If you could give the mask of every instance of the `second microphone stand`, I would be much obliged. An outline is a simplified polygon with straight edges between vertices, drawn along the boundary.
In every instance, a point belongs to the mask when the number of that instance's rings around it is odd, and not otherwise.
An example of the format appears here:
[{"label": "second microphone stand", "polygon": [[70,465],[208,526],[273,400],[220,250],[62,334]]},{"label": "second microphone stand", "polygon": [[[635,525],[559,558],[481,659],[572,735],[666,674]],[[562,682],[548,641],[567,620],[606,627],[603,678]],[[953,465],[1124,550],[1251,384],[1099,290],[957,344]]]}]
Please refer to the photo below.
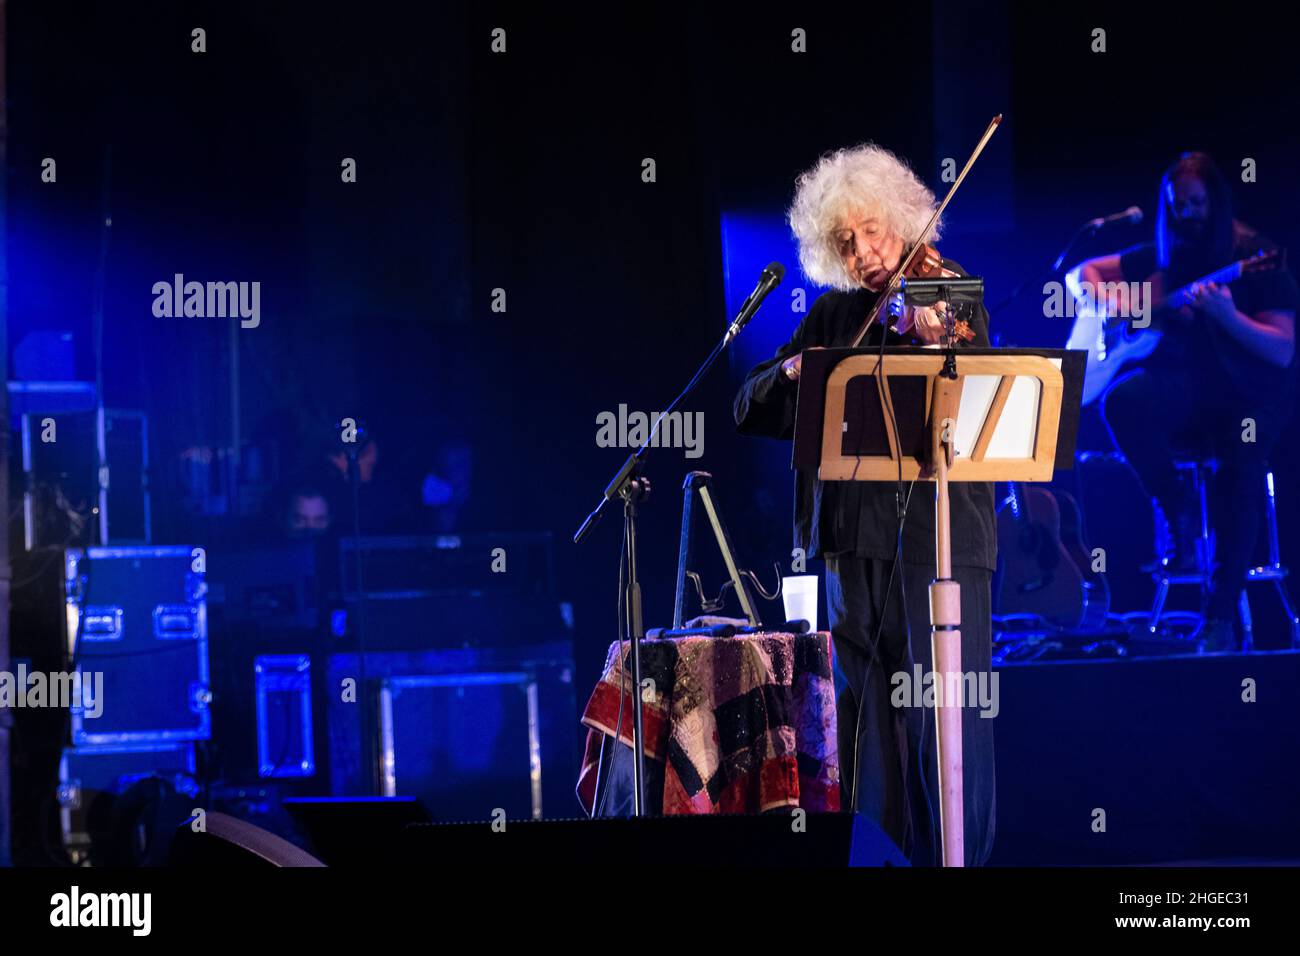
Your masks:
[{"label": "second microphone stand", "polygon": [[646,451],[655,441],[664,418],[675,411],[692,391],[732,340],[756,312],[763,299],[781,280],[785,269],[778,263],[771,263],[765,271],[759,286],[743,304],[740,313],[682,391],[656,419],[645,442],[629,456],[607,486],[600,502],[584,521],[573,537],[575,544],[581,543],[615,500],[623,502],[624,516],[624,557],[627,572],[622,591],[626,633],[629,641],[633,704],[633,751],[634,817],[646,816],[643,716],[641,694],[641,642],[645,634],[636,553],[636,523],[637,504],[648,496],[650,489],[649,481],[641,476]]}]

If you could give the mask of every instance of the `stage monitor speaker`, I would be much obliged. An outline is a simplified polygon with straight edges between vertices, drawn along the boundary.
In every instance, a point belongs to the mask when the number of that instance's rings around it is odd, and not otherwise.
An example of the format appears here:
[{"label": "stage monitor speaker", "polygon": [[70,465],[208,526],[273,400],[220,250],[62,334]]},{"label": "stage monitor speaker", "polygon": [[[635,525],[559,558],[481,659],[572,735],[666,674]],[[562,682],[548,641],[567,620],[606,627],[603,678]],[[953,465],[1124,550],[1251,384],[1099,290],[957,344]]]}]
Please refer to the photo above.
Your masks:
[{"label": "stage monitor speaker", "polygon": [[409,825],[429,822],[431,818],[422,804],[415,797],[290,797],[281,801],[300,831],[304,833],[314,853],[329,866],[365,865],[398,862],[405,858],[404,833]]},{"label": "stage monitor speaker", "polygon": [[909,866],[908,860],[882,831],[864,816],[845,813],[799,813],[793,809],[758,815],[675,816],[534,821],[505,819],[497,823],[447,824],[418,824],[407,828],[405,842],[409,858],[438,860],[440,866],[555,866],[558,862],[615,866],[634,859],[661,865],[712,866],[845,867]]}]

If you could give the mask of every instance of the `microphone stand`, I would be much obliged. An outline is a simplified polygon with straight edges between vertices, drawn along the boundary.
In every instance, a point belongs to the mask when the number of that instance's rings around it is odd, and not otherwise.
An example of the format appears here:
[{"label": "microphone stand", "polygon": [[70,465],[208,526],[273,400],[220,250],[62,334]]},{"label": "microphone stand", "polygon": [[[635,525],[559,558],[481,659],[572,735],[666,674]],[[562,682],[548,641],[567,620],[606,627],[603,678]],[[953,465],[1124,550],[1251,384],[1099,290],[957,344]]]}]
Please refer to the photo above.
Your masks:
[{"label": "microphone stand", "polygon": [[1106,224],[1104,220],[1093,219],[1085,223],[1076,230],[1047,271],[1041,272],[1031,279],[1024,280],[1008,295],[997,303],[989,310],[991,315],[998,313],[1016,300],[1032,282],[1036,285],[1040,281],[1058,273],[1075,245],[1084,235],[1093,236]]},{"label": "microphone stand", "polygon": [[378,765],[371,733],[372,718],[367,683],[365,610],[366,598],[362,577],[363,563],[360,515],[360,484],[359,454],[366,441],[364,426],[359,426],[355,442],[346,443],[347,475],[352,505],[351,533],[354,546],[357,602],[356,627],[356,647],[358,666],[358,685],[361,703],[361,765],[368,770],[367,790],[371,794],[382,791],[381,771]]},{"label": "microphone stand", "polygon": [[92,512],[95,520],[91,523],[90,540],[91,545],[104,545],[108,543],[108,493],[110,477],[107,462],[106,437],[106,413],[104,397],[103,351],[107,264],[110,247],[112,221],[111,200],[112,168],[112,147],[105,147],[101,201],[100,238],[98,263],[95,276],[92,321],[95,375],[96,476],[95,480],[96,496]]},{"label": "microphone stand", "polygon": [[722,339],[697,370],[684,389],[655,421],[645,442],[627,458],[605,489],[601,500],[584,521],[573,537],[574,544],[582,543],[615,500],[623,501],[624,521],[624,556],[628,567],[623,589],[626,631],[630,643],[631,673],[633,688],[633,782],[634,788],[633,815],[640,818],[647,815],[645,795],[644,733],[641,694],[641,669],[640,644],[644,636],[641,596],[636,557],[636,523],[637,503],[648,498],[650,482],[641,476],[646,452],[656,438],[663,419],[678,408],[716,361],[726,347],[757,309],[769,289],[749,297]]}]

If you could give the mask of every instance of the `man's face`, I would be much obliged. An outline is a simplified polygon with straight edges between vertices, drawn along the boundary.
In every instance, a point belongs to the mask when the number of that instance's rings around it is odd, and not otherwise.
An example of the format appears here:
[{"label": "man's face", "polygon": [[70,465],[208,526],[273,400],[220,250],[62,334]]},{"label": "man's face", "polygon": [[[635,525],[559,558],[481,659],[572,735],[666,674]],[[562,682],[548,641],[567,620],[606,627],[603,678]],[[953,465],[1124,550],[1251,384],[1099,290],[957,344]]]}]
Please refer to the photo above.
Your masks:
[{"label": "man's face", "polygon": [[871,290],[878,291],[886,285],[891,274],[897,269],[903,253],[903,240],[872,213],[861,213],[848,217],[835,232],[835,239],[840,256],[847,271],[858,283]]},{"label": "man's face", "polygon": [[1210,211],[1209,197],[1203,180],[1189,174],[1176,177],[1169,188],[1172,217],[1171,227],[1177,240],[1183,245],[1196,245],[1204,242],[1208,234]]},{"label": "man's face", "polygon": [[287,519],[288,529],[293,536],[303,537],[322,533],[328,529],[330,522],[329,507],[326,499],[318,495],[295,495],[291,500]]}]

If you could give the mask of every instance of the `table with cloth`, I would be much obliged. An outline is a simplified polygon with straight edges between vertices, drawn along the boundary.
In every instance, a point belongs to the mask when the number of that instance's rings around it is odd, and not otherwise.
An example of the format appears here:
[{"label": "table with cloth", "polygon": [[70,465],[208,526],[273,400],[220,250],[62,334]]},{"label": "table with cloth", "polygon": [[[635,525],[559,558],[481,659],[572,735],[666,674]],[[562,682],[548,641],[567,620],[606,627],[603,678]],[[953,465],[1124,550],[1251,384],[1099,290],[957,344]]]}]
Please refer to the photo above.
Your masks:
[{"label": "table with cloth", "polygon": [[[840,787],[830,633],[761,632],[730,637],[695,636],[642,641],[641,650],[648,809],[666,814],[759,813],[798,806],[810,812],[840,810]],[[589,733],[576,793],[589,816],[630,813],[633,730],[629,642],[611,644],[603,671],[581,718]],[[610,792],[597,796],[598,775],[606,791],[618,791],[611,807]]]}]

